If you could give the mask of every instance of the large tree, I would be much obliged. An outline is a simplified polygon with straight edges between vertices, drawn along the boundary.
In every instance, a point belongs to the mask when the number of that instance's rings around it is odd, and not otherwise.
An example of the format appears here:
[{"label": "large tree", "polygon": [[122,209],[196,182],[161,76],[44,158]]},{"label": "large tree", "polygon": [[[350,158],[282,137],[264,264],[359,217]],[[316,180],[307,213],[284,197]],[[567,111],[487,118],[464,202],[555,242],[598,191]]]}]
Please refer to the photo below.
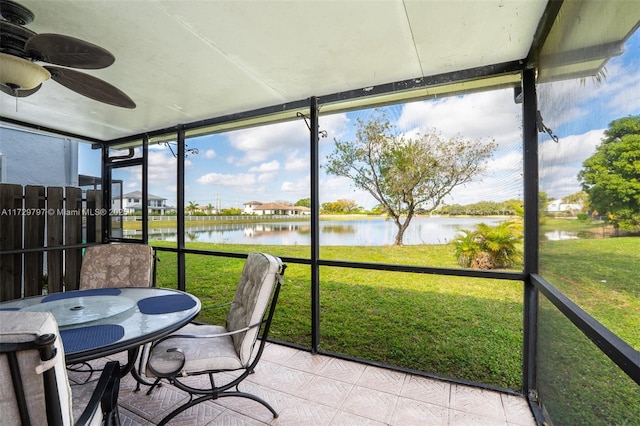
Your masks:
[{"label": "large tree", "polygon": [[591,208],[606,216],[614,226],[629,229],[637,229],[640,225],[640,115],[626,117],[612,121],[595,153],[583,163],[583,168],[578,175],[583,189],[589,196]]},{"label": "large tree", "polygon": [[366,122],[358,118],[356,137],[354,141],[335,141],[335,151],[327,157],[325,168],[328,174],[350,178],[356,188],[369,192],[377,201],[394,221],[398,229],[395,238],[394,245],[403,245],[403,236],[418,207],[422,213],[428,213],[439,207],[443,200],[455,187],[466,183],[483,170],[487,159],[491,157],[496,144],[477,140],[468,140],[461,137],[446,139],[434,132],[410,138],[399,133],[381,111]]}]

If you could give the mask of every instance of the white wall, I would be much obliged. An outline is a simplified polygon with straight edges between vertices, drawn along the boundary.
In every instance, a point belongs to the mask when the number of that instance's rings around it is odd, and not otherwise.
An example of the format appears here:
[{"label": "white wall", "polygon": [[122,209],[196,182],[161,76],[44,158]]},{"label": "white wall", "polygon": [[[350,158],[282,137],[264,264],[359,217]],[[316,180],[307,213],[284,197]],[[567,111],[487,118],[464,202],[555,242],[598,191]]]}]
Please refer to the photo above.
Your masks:
[{"label": "white wall", "polygon": [[2,159],[0,182],[5,183],[14,183],[24,185],[62,186],[78,186],[78,141],[37,134],[30,132],[11,129],[0,127],[0,155]]}]

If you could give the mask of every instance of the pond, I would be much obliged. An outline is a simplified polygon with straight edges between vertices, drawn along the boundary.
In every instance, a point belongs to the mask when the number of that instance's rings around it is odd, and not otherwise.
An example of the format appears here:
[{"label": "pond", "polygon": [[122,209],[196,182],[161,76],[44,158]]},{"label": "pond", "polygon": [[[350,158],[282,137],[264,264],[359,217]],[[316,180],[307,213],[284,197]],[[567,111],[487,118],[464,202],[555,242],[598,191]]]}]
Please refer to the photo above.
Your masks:
[{"label": "pond", "polygon": [[[185,228],[185,238],[187,242],[205,242],[235,244],[296,245],[311,245],[311,230],[309,222],[291,221],[289,222],[265,222],[226,224]],[[320,222],[320,244],[327,246],[381,246],[393,244],[397,230],[395,223],[391,220],[380,218],[354,220],[333,220]],[[491,217],[414,217],[404,235],[403,244],[408,245],[443,244],[451,241],[459,229],[471,229],[477,224],[483,222],[494,226],[506,219]],[[176,241],[175,229],[149,229],[149,240]]]}]

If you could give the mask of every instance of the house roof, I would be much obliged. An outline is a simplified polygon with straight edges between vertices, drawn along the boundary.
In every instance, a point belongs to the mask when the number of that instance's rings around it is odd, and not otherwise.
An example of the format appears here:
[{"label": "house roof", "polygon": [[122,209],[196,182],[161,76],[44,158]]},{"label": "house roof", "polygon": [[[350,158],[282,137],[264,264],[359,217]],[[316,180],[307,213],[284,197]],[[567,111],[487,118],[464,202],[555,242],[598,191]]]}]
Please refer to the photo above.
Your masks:
[{"label": "house roof", "polygon": [[[135,191],[124,194],[123,193],[123,198],[142,198],[142,192],[140,191]],[[166,198],[158,196],[152,194],[148,194],[148,199],[151,200],[166,200]]]},{"label": "house roof", "polygon": [[271,203],[263,203],[257,207],[254,208],[254,210],[295,210],[298,208],[293,206],[280,203],[273,202]]},{"label": "house roof", "polygon": [[81,71],[111,83],[129,95],[137,105],[135,110],[115,107],[85,98],[53,81],[45,81],[39,92],[19,100],[0,93],[0,117],[4,125],[24,126],[94,141],[123,140],[173,131],[180,126],[195,134],[292,118],[308,109],[310,97],[317,96],[324,113],[411,99],[420,99],[489,87],[518,86],[520,70],[529,64],[536,64],[541,81],[596,74],[611,56],[618,54],[622,42],[638,24],[640,9],[635,2],[525,0],[445,1],[406,0],[362,1],[252,1],[144,0],[134,1],[18,0],[35,14],[35,20],[26,27],[34,32],[64,34],[94,43],[112,52],[117,61],[105,69]]}]

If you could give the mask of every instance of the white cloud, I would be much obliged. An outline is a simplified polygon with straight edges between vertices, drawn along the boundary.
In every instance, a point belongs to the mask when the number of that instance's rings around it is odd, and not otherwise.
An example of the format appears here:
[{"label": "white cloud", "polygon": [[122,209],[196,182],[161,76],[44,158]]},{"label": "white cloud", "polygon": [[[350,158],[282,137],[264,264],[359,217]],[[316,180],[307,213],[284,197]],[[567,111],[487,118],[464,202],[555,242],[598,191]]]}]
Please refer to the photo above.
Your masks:
[{"label": "white cloud", "polygon": [[[149,151],[148,168],[148,175],[149,181],[155,184],[168,184],[175,181],[176,177],[176,165],[177,163],[176,158],[165,150],[166,151]],[[185,166],[188,162],[191,166],[191,161],[185,160]]]},{"label": "white cloud", "polygon": [[288,154],[287,154],[284,167],[286,171],[309,171],[310,165],[308,155],[304,156],[300,156],[300,151],[296,150]]},{"label": "white cloud", "polygon": [[277,160],[273,160],[273,161],[267,163],[263,163],[258,166],[249,168],[249,172],[266,173],[278,171],[280,168],[280,164]]},{"label": "white cloud", "polygon": [[435,100],[409,103],[405,105],[400,116],[397,121],[398,128],[404,132],[416,132],[425,133],[435,131],[446,137],[453,137],[460,134],[463,138],[478,139],[495,139],[498,144],[521,139],[521,106],[516,104],[513,99],[513,90],[506,89],[479,93],[463,96],[456,96]]},{"label": "white cloud", "polygon": [[319,129],[326,132],[327,136],[326,138],[320,138],[320,143],[327,141],[333,141],[333,139],[341,139],[347,132],[350,121],[346,113],[341,113],[337,114],[333,114],[319,117]]},{"label": "white cloud", "polygon": [[227,135],[232,147],[241,152],[240,158],[234,158],[234,163],[238,166],[244,166],[265,161],[274,155],[286,153],[293,149],[297,149],[303,144],[308,145],[309,137],[308,129],[302,118],[300,120],[234,131]]},{"label": "white cloud", "polygon": [[204,154],[205,158],[210,159],[211,159],[215,158],[217,154],[216,153],[213,149],[207,149]]},{"label": "white cloud", "polygon": [[310,178],[307,174],[307,176],[302,178],[297,181],[293,182],[289,181],[284,181],[280,188],[281,191],[289,194],[299,199],[304,198],[308,198],[310,195]]},{"label": "white cloud", "polygon": [[546,192],[551,198],[560,198],[582,190],[577,177],[585,160],[593,155],[603,136],[604,129],[598,129],[581,134],[560,138],[558,144],[550,140],[542,142],[539,149],[540,167],[539,173],[540,181],[540,190]]},{"label": "white cloud", "polygon": [[256,183],[256,178],[254,174],[230,174],[208,173],[198,178],[197,182],[201,184],[210,185],[215,185],[237,187],[253,185]]},{"label": "white cloud", "polygon": [[258,175],[257,181],[261,183],[267,183],[272,182],[276,179],[277,175],[277,173],[273,172],[268,172],[266,173],[262,173]]}]

